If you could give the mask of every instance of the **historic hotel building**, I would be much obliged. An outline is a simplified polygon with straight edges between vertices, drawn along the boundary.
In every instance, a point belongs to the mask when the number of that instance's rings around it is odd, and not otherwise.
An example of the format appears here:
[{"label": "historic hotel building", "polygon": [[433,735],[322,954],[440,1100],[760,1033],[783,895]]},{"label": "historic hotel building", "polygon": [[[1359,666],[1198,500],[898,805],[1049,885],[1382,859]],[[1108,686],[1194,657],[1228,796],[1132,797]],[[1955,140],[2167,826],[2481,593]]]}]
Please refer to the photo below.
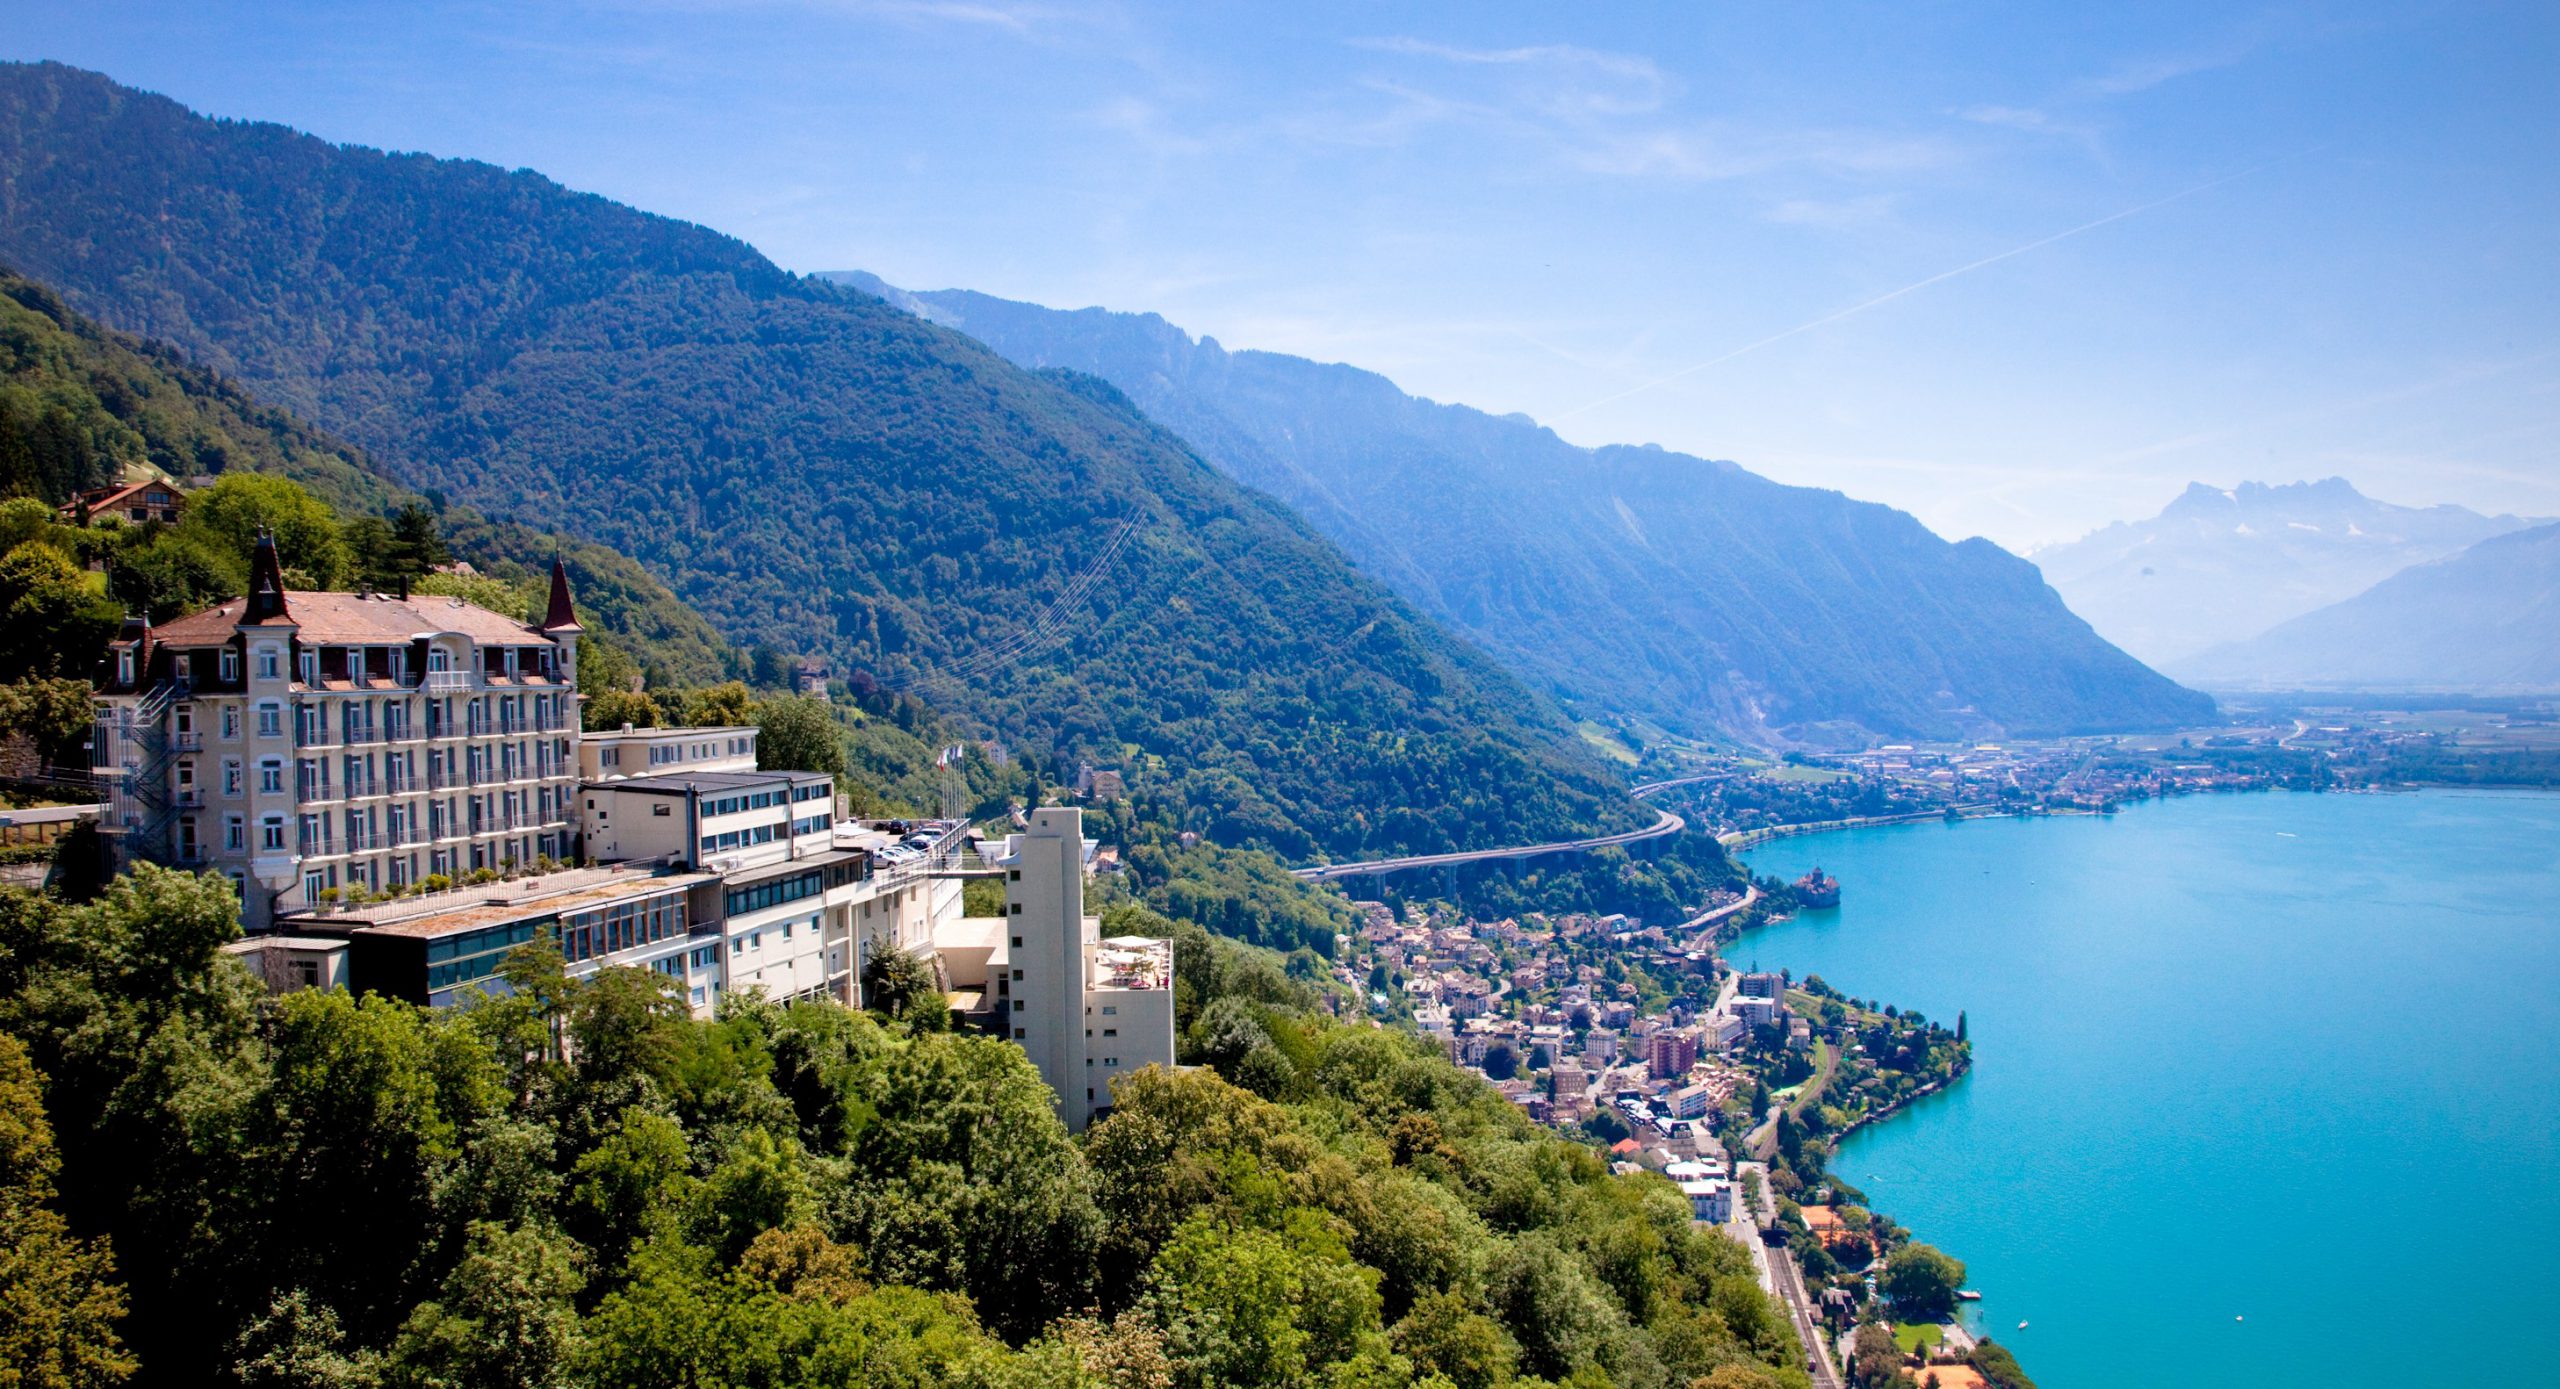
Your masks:
[{"label": "historic hotel building", "polygon": [[253,931],[354,889],[372,891],[574,854],[577,785],[576,624],[564,569],[554,563],[546,619],[531,626],[451,597],[286,591],[272,540],[259,541],[246,597],[123,636],[111,649],[112,670],[100,696],[91,756],[112,793],[105,826],[128,858],[225,872],[241,889],[244,926]]}]

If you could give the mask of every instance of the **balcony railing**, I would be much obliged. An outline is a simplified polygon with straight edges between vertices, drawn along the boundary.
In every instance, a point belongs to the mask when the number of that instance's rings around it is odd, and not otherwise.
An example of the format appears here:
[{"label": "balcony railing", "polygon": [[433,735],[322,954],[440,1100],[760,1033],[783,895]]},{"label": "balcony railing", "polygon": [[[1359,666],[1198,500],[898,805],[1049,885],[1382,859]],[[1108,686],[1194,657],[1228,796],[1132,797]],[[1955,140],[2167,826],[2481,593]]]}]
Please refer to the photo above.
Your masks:
[{"label": "balcony railing", "polygon": [[431,670],[424,673],[422,687],[426,691],[454,691],[470,688],[470,672],[453,670]]}]

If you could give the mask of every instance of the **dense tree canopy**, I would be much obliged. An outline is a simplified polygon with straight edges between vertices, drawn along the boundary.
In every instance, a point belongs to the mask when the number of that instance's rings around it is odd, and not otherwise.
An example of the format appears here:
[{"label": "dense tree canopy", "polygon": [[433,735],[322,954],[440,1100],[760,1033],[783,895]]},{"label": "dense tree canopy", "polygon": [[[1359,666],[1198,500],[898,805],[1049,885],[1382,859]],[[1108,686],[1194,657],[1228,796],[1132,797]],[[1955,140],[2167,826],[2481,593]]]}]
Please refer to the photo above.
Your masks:
[{"label": "dense tree canopy", "polygon": [[[831,1006],[732,996],[715,1022],[693,1022],[646,971],[565,979],[556,951],[529,946],[508,962],[510,993],[445,1012],[315,990],[271,998],[217,948],[237,931],[228,883],[145,868],[84,907],[0,891],[0,1200],[9,1214],[0,1293],[44,1314],[0,1326],[0,1342],[80,1369],[47,1383],[114,1383],[133,1367],[153,1384],[634,1386],[693,1383],[1496,1386],[1542,1379],[1672,1389],[1736,1366],[1800,1386],[1791,1337],[1733,1243],[1693,1226],[1677,1193],[1656,1178],[1619,1179],[1411,1037],[1332,1022],[1270,954],[1122,904],[1111,929],[1159,931],[1177,940],[1184,1056],[1206,1069],[1123,1077],[1114,1111],[1078,1141],[1054,1118],[1051,1093],[1012,1043],[882,1021]],[[61,1147],[57,1198],[43,1135]]]}]

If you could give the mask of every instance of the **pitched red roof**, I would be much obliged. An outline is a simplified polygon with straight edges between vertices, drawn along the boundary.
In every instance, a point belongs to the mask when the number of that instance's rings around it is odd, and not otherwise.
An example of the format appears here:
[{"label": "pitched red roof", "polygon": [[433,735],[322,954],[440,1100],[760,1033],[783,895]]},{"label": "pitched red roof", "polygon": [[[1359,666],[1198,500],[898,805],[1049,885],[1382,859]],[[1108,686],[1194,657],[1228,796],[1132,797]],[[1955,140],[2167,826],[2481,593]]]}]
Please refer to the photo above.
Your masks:
[{"label": "pitched red roof", "polygon": [[107,510],[120,505],[139,492],[155,489],[167,492],[172,498],[182,499],[184,494],[179,488],[153,478],[147,478],[140,481],[92,489],[82,493],[64,510],[68,511],[83,507],[93,511]]},{"label": "pitched red roof", "polygon": [[[425,594],[408,598],[328,592],[287,591],[286,610],[305,644],[398,646],[436,633],[457,632],[483,644],[528,644],[545,638],[541,630],[457,598]],[[160,644],[183,647],[217,646],[227,642],[241,624],[247,599],[236,599],[151,628],[150,638]]]}]

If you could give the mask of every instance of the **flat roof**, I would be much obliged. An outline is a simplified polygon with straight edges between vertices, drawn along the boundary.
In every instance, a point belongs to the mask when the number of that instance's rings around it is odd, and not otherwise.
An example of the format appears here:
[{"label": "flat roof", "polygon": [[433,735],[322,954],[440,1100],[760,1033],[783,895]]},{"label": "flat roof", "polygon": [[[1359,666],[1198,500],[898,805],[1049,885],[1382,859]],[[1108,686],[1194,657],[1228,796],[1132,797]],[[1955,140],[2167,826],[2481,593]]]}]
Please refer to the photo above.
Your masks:
[{"label": "flat roof", "polygon": [[698,790],[710,791],[748,788],[780,781],[833,781],[827,773],[779,770],[747,772],[705,770],[687,773],[670,772],[609,780],[589,781],[584,784],[584,790],[613,790],[671,794],[682,794]]},{"label": "flat roof", "polygon": [[934,944],[937,949],[1007,948],[1007,928],[1011,917],[962,917],[935,929]]},{"label": "flat roof", "polygon": [[832,848],[806,855],[735,870],[725,875],[727,885],[732,887],[751,886],[775,878],[851,860],[866,855],[866,850]]},{"label": "flat roof", "polygon": [[353,908],[325,917],[303,914],[288,918],[290,924],[307,929],[318,927],[365,934],[434,937],[494,924],[587,909],[621,899],[683,890],[717,876],[698,872],[661,873],[609,868],[568,870],[447,893]]},{"label": "flat roof", "polygon": [[343,950],[348,945],[344,938],[299,936],[258,935],[245,937],[219,947],[223,953],[242,954],[258,953],[268,949],[304,950],[321,952]]}]

